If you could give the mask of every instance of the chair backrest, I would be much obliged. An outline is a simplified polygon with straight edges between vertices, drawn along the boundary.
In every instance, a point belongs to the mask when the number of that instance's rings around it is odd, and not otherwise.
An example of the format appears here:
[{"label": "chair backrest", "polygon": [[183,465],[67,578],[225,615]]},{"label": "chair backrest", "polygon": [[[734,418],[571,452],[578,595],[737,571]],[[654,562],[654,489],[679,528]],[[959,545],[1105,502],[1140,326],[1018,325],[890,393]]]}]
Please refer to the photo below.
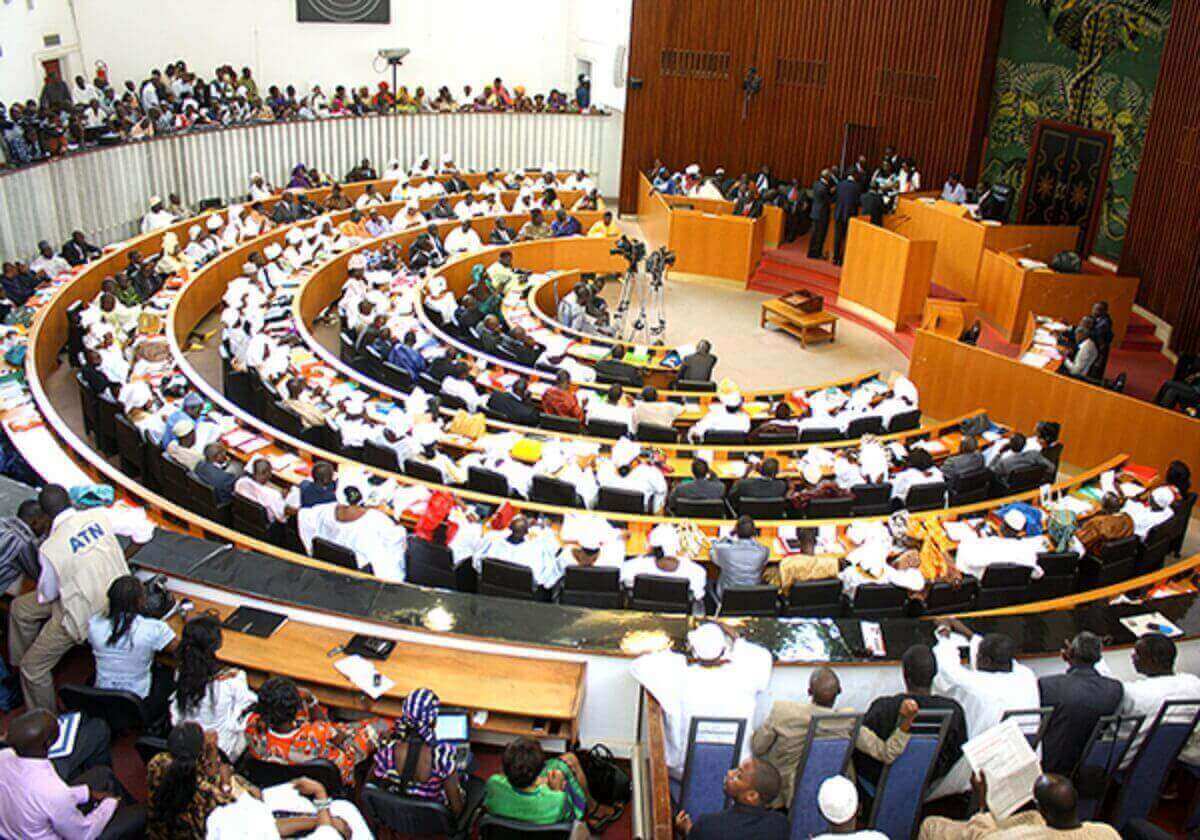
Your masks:
[{"label": "chair backrest", "polygon": [[947,483],[952,492],[960,496],[979,492],[981,489],[986,494],[990,489],[993,477],[991,471],[985,467],[958,475],[955,479],[948,478]]},{"label": "chair backrest", "polygon": [[467,484],[468,488],[474,491],[499,496],[511,496],[511,489],[506,477],[501,473],[481,467],[471,466],[468,469],[468,479]]},{"label": "chair backrest", "polygon": [[1030,600],[1040,600],[1068,595],[1076,590],[1080,557],[1077,553],[1069,552],[1048,552],[1039,554],[1037,559],[1038,565],[1042,568],[1043,574],[1040,578],[1030,580]]},{"label": "chair backrest", "polygon": [[318,536],[313,538],[312,551],[314,558],[345,568],[358,570],[357,554],[350,549]]},{"label": "chair backrest", "polygon": [[1058,471],[1064,446],[1062,442],[1057,442],[1046,447],[1042,451],[1042,455],[1053,465],[1054,471],[1052,475],[1047,479],[1051,482],[1057,478]]},{"label": "chair backrest", "polygon": [[789,590],[783,604],[783,614],[790,617],[802,616],[819,617],[839,617],[843,614],[842,586],[841,581],[835,578],[831,580],[822,580],[794,583]]},{"label": "chair backrest", "polygon": [[400,466],[397,454],[392,448],[380,445],[372,441],[365,441],[363,445],[363,460],[368,465],[396,473],[400,472]]},{"label": "chair backrest", "polygon": [[599,509],[606,511],[635,514],[646,514],[646,502],[644,494],[638,491],[602,486],[599,490]]},{"label": "chair backrest", "polygon": [[703,438],[703,443],[717,445],[741,445],[747,443],[747,437],[745,433],[739,431],[721,430],[709,430],[704,433]]},{"label": "chair backrest", "polygon": [[587,434],[595,437],[618,438],[629,434],[628,426],[622,423],[597,418],[589,420],[586,425]]},{"label": "chair backrest", "polygon": [[118,414],[114,419],[114,427],[118,450],[123,466],[133,468],[139,475],[145,468],[145,442],[139,430],[123,414]]},{"label": "chair backrest", "polygon": [[1053,706],[1028,709],[1010,709],[1003,712],[1001,722],[1011,718],[1016,720],[1019,727],[1032,748],[1036,750],[1040,744],[1053,711]]},{"label": "chair backrest", "polygon": [[535,837],[539,840],[570,840],[573,834],[575,824],[570,822],[547,825],[538,825],[501,818],[491,814],[484,814],[478,823],[480,840],[525,840],[530,837]]},{"label": "chair backrest", "polygon": [[678,441],[678,433],[674,428],[657,424],[645,423],[640,423],[637,427],[637,440],[644,442],[674,443]]},{"label": "chair backrest", "polygon": [[1020,493],[1035,489],[1047,480],[1045,468],[1038,464],[1029,464],[1012,470],[1002,483],[1006,493],[1011,494]]},{"label": "chair backrest", "polygon": [[273,399],[267,399],[264,404],[263,418],[268,424],[284,433],[293,437],[299,437],[303,431],[303,422],[299,416]]},{"label": "chair backrest", "polygon": [[843,498],[815,498],[808,501],[804,509],[805,517],[811,519],[824,519],[843,518],[852,515],[855,502],[853,497],[848,496]]},{"label": "chair backrest", "polygon": [[957,585],[946,582],[936,582],[930,586],[925,602],[925,609],[926,613],[965,611],[971,608],[979,591],[979,582],[973,578],[966,577]]},{"label": "chair backrest", "polygon": [[166,738],[146,735],[142,735],[137,738],[134,745],[137,752],[144,764],[148,765],[154,757],[168,749]]},{"label": "chair backrest", "polygon": [[215,489],[201,480],[189,471],[185,477],[192,508],[202,516],[213,521],[223,524],[228,520],[230,507],[219,505]]},{"label": "chair backrest", "polygon": [[706,380],[690,380],[677,378],[672,385],[673,390],[702,393],[711,393],[716,391],[717,383]]},{"label": "chair backrest", "polygon": [[83,416],[87,430],[92,431],[97,421],[98,409],[98,396],[88,387],[80,374],[76,373],[75,378]]},{"label": "chair backrest", "polygon": [[756,586],[726,586],[722,593],[719,614],[725,617],[748,616],[774,616],[778,614],[778,591],[775,586],[765,585]]},{"label": "chair backrest", "polygon": [[832,776],[844,774],[851,758],[862,716],[855,714],[818,715],[811,719],[797,768],[790,811],[792,840],[804,840],[827,831],[828,825],[819,809],[817,796],[821,783]]},{"label": "chair backrest", "polygon": [[787,501],[782,497],[746,497],[737,499],[736,505],[739,515],[744,515],[752,517],[757,521],[762,520],[776,520],[785,518]]},{"label": "chair backrest", "polygon": [[316,759],[301,763],[293,764],[263,760],[245,754],[241,761],[241,770],[247,779],[261,788],[287,783],[302,777],[310,778],[322,784],[331,797],[341,792],[343,787],[339,770],[331,761],[324,759]]},{"label": "chair backrest", "polygon": [[1105,799],[1108,789],[1144,719],[1142,715],[1130,716],[1111,715],[1099,718],[1081,754],[1072,776],[1078,795],[1077,811],[1080,820],[1090,820],[1095,817]]},{"label": "chair backrest", "polygon": [[1142,574],[1158,570],[1162,567],[1171,549],[1177,529],[1177,513],[1172,518],[1153,527],[1147,532],[1137,564],[1137,573]]},{"label": "chair backrest", "polygon": [[1126,779],[1137,782],[1122,785],[1116,807],[1115,817],[1110,823],[1120,831],[1130,819],[1146,818],[1157,803],[1168,773],[1200,721],[1200,698],[1188,700],[1168,700],[1163,704],[1140,745],[1127,771]]},{"label": "chair backrest", "polygon": [[890,584],[860,584],[855,591],[851,612],[856,617],[899,617],[903,616],[908,597],[907,590]]},{"label": "chair backrest", "polygon": [[848,439],[856,439],[868,434],[878,435],[884,433],[884,423],[881,417],[875,416],[868,416],[854,419],[848,424],[845,436]]},{"label": "chair backrest", "polygon": [[946,505],[946,486],[944,482],[930,484],[922,484],[910,488],[906,497],[904,507],[911,512],[939,509]]},{"label": "chair backrest", "polygon": [[948,709],[920,711],[913,722],[908,743],[903,753],[890,765],[885,765],[880,776],[869,822],[870,827],[890,838],[910,838],[916,835],[923,800],[953,713]]},{"label": "chair backrest", "polygon": [[853,515],[858,516],[883,515],[890,513],[891,491],[891,483],[886,483],[857,485],[851,488],[853,499]]},{"label": "chair backrest", "polygon": [[583,503],[573,484],[562,480],[539,475],[535,475],[532,480],[530,494],[533,501],[541,503],[563,506],[582,507]]},{"label": "chair backrest", "polygon": [[77,684],[72,684],[59,687],[58,695],[64,707],[69,711],[79,711],[85,716],[104,720],[115,735],[134,730],[140,730],[148,724],[144,707],[139,697],[132,692],[98,688]]},{"label": "chair backrest", "polygon": [[835,427],[811,427],[801,430],[799,440],[802,443],[817,442],[828,442],[842,439],[841,431]]},{"label": "chair backrest", "polygon": [[414,383],[411,374],[406,370],[390,363],[384,362],[382,366],[384,383],[393,389],[407,392],[412,390]]},{"label": "chair backrest", "polygon": [[[259,539],[266,540],[270,538],[270,522],[267,511],[263,505],[238,493],[234,493],[231,502],[231,515],[232,527],[236,530]],[[164,474],[171,465],[170,459],[163,459]]]},{"label": "chair backrest", "polygon": [[582,430],[582,425],[579,420],[573,418],[541,413],[539,420],[539,427],[550,430],[568,433],[572,433],[579,434]]},{"label": "chair backrest", "polygon": [[373,783],[368,783],[362,788],[361,799],[363,816],[373,825],[384,826],[391,831],[404,835],[427,836],[450,836],[454,834],[455,821],[447,807],[439,802],[405,796],[385,789]]},{"label": "chair backrest", "polygon": [[530,568],[514,563],[492,558],[485,558],[482,562],[482,567],[479,590],[481,594],[527,600],[533,600],[534,578]]},{"label": "chair backrest", "polygon": [[411,534],[407,542],[405,557],[405,582],[417,585],[448,589],[456,589],[457,580],[452,553],[448,547],[438,545]]},{"label": "chair backrest", "polygon": [[1030,567],[1007,563],[995,563],[988,566],[984,572],[980,581],[980,585],[982,589],[1023,587],[1028,586],[1033,571]]},{"label": "chair backrest", "polygon": [[1097,551],[1098,558],[1104,566],[1135,558],[1138,552],[1140,544],[1139,538],[1134,534],[1124,538],[1104,542]]},{"label": "chair backrest", "polygon": [[679,804],[679,808],[694,819],[701,815],[718,813],[726,809],[730,803],[724,791],[725,774],[739,763],[747,721],[736,718],[696,718],[691,720],[689,730]]},{"label": "chair backrest", "polygon": [[631,609],[675,613],[690,613],[692,601],[688,581],[681,578],[650,574],[636,576],[629,605]]},{"label": "chair backrest", "polygon": [[620,609],[622,602],[622,595],[618,568],[568,566],[565,570],[562,589],[560,595],[560,603],[575,606],[583,606],[602,609]]},{"label": "chair backrest", "polygon": [[444,480],[440,471],[435,466],[410,459],[404,463],[404,473],[413,478],[423,481],[436,484],[442,484]]},{"label": "chair backrest", "polygon": [[688,499],[676,498],[673,503],[674,513],[680,517],[693,518],[709,518],[722,519],[728,516],[728,507],[724,499]]},{"label": "chair backrest", "polygon": [[789,427],[785,428],[769,429],[759,432],[755,438],[755,442],[759,444],[768,445],[795,443],[799,441],[799,430]]},{"label": "chair backrest", "polygon": [[921,417],[921,412],[918,408],[913,410],[902,412],[893,416],[888,424],[887,431],[891,434],[916,429],[919,425]]}]

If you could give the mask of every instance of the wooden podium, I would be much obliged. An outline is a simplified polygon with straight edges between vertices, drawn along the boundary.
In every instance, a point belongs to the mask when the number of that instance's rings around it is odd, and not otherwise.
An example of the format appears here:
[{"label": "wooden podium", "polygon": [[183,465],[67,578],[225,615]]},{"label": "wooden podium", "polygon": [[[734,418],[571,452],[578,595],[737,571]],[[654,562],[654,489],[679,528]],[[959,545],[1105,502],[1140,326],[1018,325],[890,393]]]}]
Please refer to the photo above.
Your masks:
[{"label": "wooden podium", "polygon": [[987,249],[984,253],[978,280],[978,302],[987,319],[1011,342],[1019,341],[1030,313],[1050,316],[1069,323],[1076,323],[1091,310],[1093,303],[1107,301],[1113,322],[1114,344],[1119,345],[1125,334],[1139,282],[1136,277],[1097,273],[1065,274],[1046,269],[1028,269],[1019,264],[1024,252],[1014,254]]},{"label": "wooden podium", "polygon": [[921,316],[925,301],[929,294],[938,245],[930,239],[913,239],[905,234],[874,225],[856,217],[850,221],[843,268],[840,283],[838,304],[895,330],[907,320]]}]

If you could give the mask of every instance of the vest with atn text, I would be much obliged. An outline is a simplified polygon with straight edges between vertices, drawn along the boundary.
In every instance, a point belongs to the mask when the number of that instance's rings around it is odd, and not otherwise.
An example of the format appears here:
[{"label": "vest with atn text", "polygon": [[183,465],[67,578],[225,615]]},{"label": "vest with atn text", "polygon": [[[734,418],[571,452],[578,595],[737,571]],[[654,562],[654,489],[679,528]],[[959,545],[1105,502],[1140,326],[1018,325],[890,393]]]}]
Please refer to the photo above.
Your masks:
[{"label": "vest with atn text", "polygon": [[88,624],[91,617],[107,609],[107,590],[116,578],[130,574],[124,552],[115,536],[107,516],[101,509],[72,512],[56,525],[41,547],[42,560],[50,562],[58,576],[64,630],[78,642],[86,641]]}]

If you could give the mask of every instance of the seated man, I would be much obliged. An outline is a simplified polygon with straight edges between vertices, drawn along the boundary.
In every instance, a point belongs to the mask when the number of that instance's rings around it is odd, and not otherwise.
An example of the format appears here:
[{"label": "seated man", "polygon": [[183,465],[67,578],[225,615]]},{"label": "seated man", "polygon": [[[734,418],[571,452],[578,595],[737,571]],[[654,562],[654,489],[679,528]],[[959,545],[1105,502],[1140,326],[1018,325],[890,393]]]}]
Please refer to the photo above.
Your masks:
[{"label": "seated man", "polygon": [[408,330],[401,341],[394,344],[387,360],[390,364],[408,372],[414,380],[428,369],[429,365],[425,358],[416,348],[416,331]]},{"label": "seated man", "polygon": [[707,339],[702,339],[697,343],[695,351],[683,359],[676,378],[691,381],[710,381],[713,370],[717,361],[717,357],[711,353],[711,344]]},{"label": "seated man", "polygon": [[196,423],[189,418],[185,417],[176,421],[170,428],[173,438],[164,449],[166,456],[182,466],[186,469],[192,471],[204,460],[203,455],[196,450],[197,436]]},{"label": "seated man", "polygon": [[563,209],[558,209],[555,213],[555,220],[551,226],[553,237],[560,237],[582,235],[582,228],[581,224],[577,218],[570,215]]},{"label": "seated man", "polygon": [[790,827],[787,817],[779,811],[768,810],[769,804],[777,799],[782,782],[778,770],[767,762],[749,757],[724,777],[723,788],[726,796],[734,802],[733,806],[723,811],[701,815],[695,821],[683,810],[676,815],[675,826],[679,833],[694,840],[716,840],[720,838],[755,838],[759,840],[787,840]]},{"label": "seated man", "polygon": [[719,399],[711,403],[706,414],[688,431],[688,438],[693,442],[701,442],[707,432],[732,432],[746,434],[750,429],[750,416],[742,410],[743,402],[741,394],[734,390],[720,395]]},{"label": "seated man", "polygon": [[681,500],[694,501],[713,499],[723,499],[725,495],[725,486],[723,482],[712,474],[706,461],[696,457],[691,464],[692,479],[678,483],[670,494],[670,509],[677,513],[677,501]]},{"label": "seated man", "polygon": [[[1132,664],[1140,679],[1123,682],[1123,695],[1119,711],[1120,715],[1142,715],[1145,719],[1122,761],[1122,768],[1128,767],[1138,752],[1164,703],[1169,700],[1194,700],[1200,697],[1200,677],[1190,673],[1175,671],[1177,648],[1171,639],[1159,633],[1149,633],[1141,637],[1135,645],[1132,655]],[[1191,769],[1200,768],[1200,729],[1193,732],[1177,758]]]},{"label": "seated man", "polygon": [[760,499],[783,498],[787,495],[788,483],[778,478],[779,464],[777,458],[769,457],[761,462],[758,467],[758,477],[747,476],[734,483],[729,494],[731,501],[735,504],[741,499]]},{"label": "seated man", "polygon": [[337,501],[337,478],[336,467],[328,461],[318,461],[312,466],[312,479],[306,479],[289,491],[287,502],[290,507],[302,509]]},{"label": "seated man", "polygon": [[918,840],[956,840],[960,838],[992,837],[1001,838],[1077,838],[1091,840],[1118,840],[1122,836],[1110,826],[1104,823],[1080,820],[1078,816],[1078,796],[1070,780],[1061,775],[1044,773],[1036,780],[1033,791],[1034,809],[1021,809],[1005,818],[997,818],[986,809],[986,780],[975,779],[979,812],[965,822],[938,816],[927,817],[921,824]]},{"label": "seated man", "polygon": [[628,387],[642,387],[643,383],[642,373],[638,368],[623,361],[626,351],[624,345],[614,345],[609,356],[596,362],[595,367],[597,377],[599,381],[619,384]]},{"label": "seated man", "polygon": [[[779,800],[772,802],[776,806],[790,807],[794,791],[796,775],[802,770],[799,763],[803,753],[811,720],[816,717],[855,712],[851,707],[834,708],[841,689],[840,680],[831,668],[822,667],[814,671],[809,682],[809,701],[775,700],[764,723],[754,730],[750,743],[754,755],[773,764],[783,777],[783,786]],[[899,705],[897,720],[885,739],[866,727],[860,727],[854,749],[884,764],[891,764],[903,753],[908,743],[911,724],[919,709],[914,700],[907,699]]]},{"label": "seated man", "polygon": [[818,790],[818,809],[830,826],[830,832],[818,835],[813,840],[842,840],[846,838],[857,838],[857,840],[885,840],[885,835],[877,831],[865,829],[858,831],[859,797],[857,788],[847,777],[838,775],[825,779]]},{"label": "seated man", "polygon": [[555,373],[555,384],[544,392],[541,401],[541,411],[549,415],[566,417],[578,420],[583,420],[583,410],[571,388],[571,378],[567,371],[560,369]]},{"label": "seated man", "polygon": [[307,429],[322,426],[328,424],[328,414],[306,395],[307,388],[302,378],[293,376],[286,381],[286,396],[281,402],[282,406],[292,412],[299,417],[303,428]]},{"label": "seated man", "polygon": [[1134,533],[1134,524],[1132,518],[1122,511],[1123,501],[1117,493],[1106,493],[1102,499],[1100,511],[1081,522],[1075,535],[1088,553],[1094,555],[1108,542],[1128,537]]},{"label": "seated man", "polygon": [[634,432],[634,413],[632,408],[625,404],[622,387],[614,383],[602,397],[597,393],[593,391],[587,402],[586,411],[587,421],[600,420],[621,424],[625,426],[631,436]]},{"label": "seated man", "polygon": [[770,553],[766,545],[756,539],[757,531],[753,519],[748,516],[740,516],[733,534],[715,541],[711,544],[710,557],[713,563],[721,572],[714,585],[715,599],[719,604],[726,588],[730,586],[756,586],[762,583],[763,571],[769,561]]},{"label": "seated man", "polygon": [[1062,369],[1064,373],[1080,378],[1086,378],[1099,357],[1099,349],[1091,336],[1089,327],[1079,326],[1075,332],[1076,349],[1073,356],[1065,361]]},{"label": "seated man", "polygon": [[660,401],[656,390],[652,387],[647,386],[642,391],[638,400],[635,400],[634,409],[635,424],[639,427],[643,424],[649,424],[669,428],[673,427],[675,421],[684,410],[682,403],[671,401]]},{"label": "seated man", "polygon": [[214,489],[218,505],[222,505],[231,501],[234,491],[234,487],[240,475],[240,471],[233,471],[229,456],[224,444],[218,441],[208,444],[204,449],[204,459],[192,469],[197,478]]},{"label": "seated man", "polygon": [[935,465],[932,457],[929,452],[922,448],[913,448],[908,452],[905,468],[895,475],[892,480],[892,498],[898,500],[902,506],[906,503],[909,491],[913,488],[921,486],[943,484],[944,480],[941,472]]},{"label": "seated man", "polygon": [[540,412],[533,402],[528,393],[528,381],[524,378],[520,378],[512,387],[512,391],[493,391],[489,397],[486,404],[489,409],[499,415],[503,420],[520,425],[529,426],[536,426],[539,420]]},{"label": "seated man", "polygon": [[965,435],[962,439],[958,453],[945,459],[941,466],[941,471],[949,489],[955,489],[963,477],[976,474],[986,467],[983,454],[979,452],[978,439],[972,435]]},{"label": "seated man", "polygon": [[1040,466],[1044,471],[1044,475],[1048,477],[1054,474],[1053,464],[1042,455],[1040,451],[1028,449],[1026,437],[1017,431],[1010,437],[1008,448],[997,456],[991,467],[998,479],[1007,480],[1015,470],[1034,465]]},{"label": "seated man", "polygon": [[1154,489],[1146,502],[1131,499],[1124,504],[1122,511],[1132,519],[1134,532],[1143,542],[1151,529],[1171,519],[1174,514],[1173,504],[1175,495],[1171,487],[1163,485]]},{"label": "seated man", "polygon": [[683,579],[687,581],[689,594],[693,602],[700,602],[704,599],[707,577],[705,571],[698,563],[680,555],[681,547],[677,531],[674,526],[666,522],[655,527],[648,536],[649,553],[626,561],[622,566],[620,576],[622,585],[629,590],[633,590],[637,576],[646,575]]},{"label": "seated man", "polygon": [[[55,716],[44,710],[34,709],[16,717],[8,726],[7,741],[11,746],[0,751],[0,837],[16,838],[140,838],[147,818],[143,807],[122,805],[120,784],[110,767],[97,765],[71,779],[72,785],[60,778],[46,754],[59,735],[59,725]],[[80,806],[95,804],[86,815],[81,811]]]},{"label": "seated man", "polygon": [[236,494],[257,502],[263,506],[272,525],[283,525],[296,510],[286,503],[283,495],[272,483],[273,471],[269,461],[262,457],[252,460],[247,473],[235,482],[234,489]]},{"label": "seated man", "polygon": [[1094,633],[1084,631],[1079,633],[1063,647],[1062,656],[1068,667],[1066,673],[1043,676],[1038,680],[1042,706],[1052,708],[1042,740],[1042,769],[1046,772],[1073,773],[1098,721],[1103,717],[1117,713],[1124,692],[1120,682],[1098,672],[1097,667],[1102,661],[1102,639]]}]

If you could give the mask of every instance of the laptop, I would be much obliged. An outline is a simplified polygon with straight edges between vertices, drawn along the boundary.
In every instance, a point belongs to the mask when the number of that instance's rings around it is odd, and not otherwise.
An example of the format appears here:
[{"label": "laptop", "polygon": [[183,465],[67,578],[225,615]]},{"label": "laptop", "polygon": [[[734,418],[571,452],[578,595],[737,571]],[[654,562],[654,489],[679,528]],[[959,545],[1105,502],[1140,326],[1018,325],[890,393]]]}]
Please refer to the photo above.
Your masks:
[{"label": "laptop", "polygon": [[438,741],[450,744],[454,750],[456,768],[461,772],[467,770],[471,762],[470,739],[470,713],[467,709],[444,708],[440,709],[435,731],[435,736]]}]

